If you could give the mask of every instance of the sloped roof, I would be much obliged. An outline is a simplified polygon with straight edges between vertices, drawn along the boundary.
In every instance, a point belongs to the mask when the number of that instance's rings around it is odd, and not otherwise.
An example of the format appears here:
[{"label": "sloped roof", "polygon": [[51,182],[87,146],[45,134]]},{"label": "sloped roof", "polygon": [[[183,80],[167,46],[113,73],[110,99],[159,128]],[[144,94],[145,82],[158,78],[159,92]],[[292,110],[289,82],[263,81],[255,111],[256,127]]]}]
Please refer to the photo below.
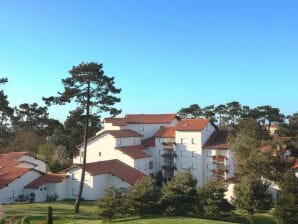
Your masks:
[{"label": "sloped roof", "polygon": [[42,173],[38,171],[31,168],[12,167],[11,167],[5,167],[0,169],[0,189],[6,186],[10,183],[12,182],[26,173],[32,170],[33,171],[35,171],[40,173]]},{"label": "sloped roof", "polygon": [[127,124],[127,120],[124,118],[106,118],[104,119],[105,123],[112,123],[113,126],[125,126]]},{"label": "sloped roof", "polygon": [[63,181],[67,176],[66,174],[44,174],[27,185],[26,184],[25,188],[30,188],[35,189],[41,186],[46,183],[58,183]]},{"label": "sloped roof", "polygon": [[152,157],[144,151],[143,152],[144,148],[142,145],[133,145],[135,146],[118,147],[117,149],[123,153],[129,156],[134,159],[139,159],[148,157]]},{"label": "sloped roof", "polygon": [[127,124],[168,124],[172,122],[176,117],[177,119],[177,114],[173,113],[174,114],[128,114],[123,118],[108,118],[104,119],[105,123],[112,123],[112,125],[117,126],[124,126]]},{"label": "sloped roof", "polygon": [[120,130],[109,130],[102,132],[105,133],[105,132],[110,134],[116,138],[134,137],[139,137],[143,136],[139,133],[135,131],[128,129],[124,129]]},{"label": "sloped roof", "polygon": [[154,147],[155,145],[155,137],[152,137],[142,140],[141,144],[145,147]]},{"label": "sloped roof", "polygon": [[228,137],[229,132],[225,131],[216,131],[212,133],[212,134],[204,145],[203,148],[220,149],[228,149],[227,139]]},{"label": "sloped roof", "polygon": [[28,152],[9,152],[11,153],[0,154],[1,155],[0,158],[0,166],[14,166],[18,164],[20,162],[17,160],[23,156],[28,154]]},{"label": "sloped roof", "polygon": [[165,127],[166,126],[161,126],[159,130],[154,134],[154,137],[172,138],[175,138],[175,127],[171,126]]},{"label": "sloped roof", "polygon": [[[139,137],[143,136],[139,133],[135,131],[128,129],[122,129],[120,130],[106,130],[88,139],[88,143],[96,139],[104,134],[109,134],[116,138],[120,138],[135,137]],[[83,143],[82,142],[81,144],[76,147],[79,147],[83,146]]]},{"label": "sloped roof", "polygon": [[[142,178],[142,177],[146,175],[137,170],[120,161],[116,159],[112,160],[101,161],[92,163],[90,163],[86,164],[86,171],[92,175],[94,176],[102,174],[111,174],[127,182],[132,185],[133,184],[138,180]],[[82,166],[80,165],[76,165],[80,167]]]},{"label": "sloped roof", "polygon": [[209,123],[209,119],[183,119],[176,125],[175,130],[180,131],[199,131],[203,130],[208,123]]}]

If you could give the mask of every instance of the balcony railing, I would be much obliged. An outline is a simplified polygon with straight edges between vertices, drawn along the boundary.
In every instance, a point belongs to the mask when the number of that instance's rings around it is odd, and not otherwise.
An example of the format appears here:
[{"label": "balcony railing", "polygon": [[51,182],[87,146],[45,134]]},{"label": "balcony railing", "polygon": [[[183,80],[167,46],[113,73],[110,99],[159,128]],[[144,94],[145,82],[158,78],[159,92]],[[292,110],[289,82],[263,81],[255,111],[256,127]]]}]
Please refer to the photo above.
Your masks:
[{"label": "balcony railing", "polygon": [[170,152],[162,154],[162,157],[165,159],[172,159],[177,158],[177,154],[172,152]]},{"label": "balcony railing", "polygon": [[162,144],[164,149],[173,150],[174,150],[176,143],[174,142],[163,142]]},{"label": "balcony railing", "polygon": [[173,172],[176,170],[177,170],[177,168],[175,164],[166,164],[162,166],[162,168],[164,171]]}]

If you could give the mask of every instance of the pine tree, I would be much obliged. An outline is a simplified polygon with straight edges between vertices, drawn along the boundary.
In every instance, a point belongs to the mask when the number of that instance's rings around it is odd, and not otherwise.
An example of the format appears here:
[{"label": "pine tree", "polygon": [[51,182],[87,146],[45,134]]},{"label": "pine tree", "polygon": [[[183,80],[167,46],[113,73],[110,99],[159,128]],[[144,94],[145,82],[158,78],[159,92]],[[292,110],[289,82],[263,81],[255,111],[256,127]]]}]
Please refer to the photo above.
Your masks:
[{"label": "pine tree", "polygon": [[101,198],[97,200],[95,205],[97,210],[96,211],[97,215],[102,219],[105,221],[111,221],[121,213],[123,204],[123,200],[120,192],[113,186],[109,186],[103,191],[105,191],[104,196]]},{"label": "pine tree", "polygon": [[162,203],[165,209],[165,212],[171,215],[185,215],[189,213],[194,212],[194,205],[196,201],[197,195],[196,187],[197,181],[193,176],[189,170],[178,172],[176,176],[170,181],[165,184],[162,189],[163,196],[162,199]]},{"label": "pine tree", "polygon": [[161,194],[160,189],[157,187],[155,179],[149,176],[145,176],[134,184],[134,185],[129,188],[127,195],[127,203],[133,214],[136,214],[142,216],[146,215],[155,214],[158,212],[158,201],[160,200]]},{"label": "pine tree", "polygon": [[263,182],[261,179],[251,175],[250,176],[246,176],[241,178],[239,184],[235,186],[234,190],[235,196],[235,198],[233,198],[233,202],[237,208],[245,210],[247,213],[250,223],[253,223],[253,216],[257,209],[265,210],[269,210],[271,208],[272,204],[272,199],[271,195],[267,193],[267,190],[269,185],[268,184]]},{"label": "pine tree", "polygon": [[293,172],[289,172],[285,173],[282,180],[279,184],[280,188],[280,192],[278,194],[275,203],[275,210],[274,215],[276,218],[279,224],[287,224],[298,223],[298,179]]},{"label": "pine tree", "polygon": [[198,189],[198,213],[212,217],[217,217],[229,213],[232,209],[233,208],[229,202],[223,197],[225,197],[225,193],[227,189],[223,182],[214,179],[209,181],[200,187]]},{"label": "pine tree", "polygon": [[[78,195],[75,204],[75,212],[78,213],[84,184],[86,166],[87,144],[89,133],[90,114],[96,117],[99,117],[101,112],[108,112],[114,116],[121,112],[112,106],[116,103],[121,101],[119,97],[118,99],[115,95],[120,93],[122,90],[115,87],[114,77],[107,77],[104,73],[102,64],[92,63],[82,63],[77,66],[75,66],[69,71],[70,77],[62,80],[64,87],[64,92],[60,93],[58,97],[43,98],[47,105],[56,104],[62,105],[73,101],[76,102],[79,108],[85,110],[84,133],[84,142],[83,146],[84,150],[82,172]],[[97,108],[96,114],[91,110]]]}]

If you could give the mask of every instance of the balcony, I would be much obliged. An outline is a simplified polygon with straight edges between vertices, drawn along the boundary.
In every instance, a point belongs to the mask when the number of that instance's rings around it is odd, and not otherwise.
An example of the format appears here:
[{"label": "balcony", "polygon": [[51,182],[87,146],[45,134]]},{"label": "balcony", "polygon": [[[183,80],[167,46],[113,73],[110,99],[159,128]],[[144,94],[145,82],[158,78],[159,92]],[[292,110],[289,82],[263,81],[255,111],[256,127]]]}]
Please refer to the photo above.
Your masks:
[{"label": "balcony", "polygon": [[215,164],[223,164],[227,165],[227,160],[229,159],[225,156],[221,155],[214,155],[216,156],[212,156],[212,163]]},{"label": "balcony", "polygon": [[168,150],[174,150],[175,148],[176,143],[174,142],[163,142],[162,145],[163,145],[163,149]]},{"label": "balcony", "polygon": [[163,171],[166,172],[175,172],[173,171],[177,170],[177,168],[175,164],[166,164],[162,166]]},{"label": "balcony", "polygon": [[162,153],[162,157],[165,159],[170,159],[168,160],[172,159],[177,158],[177,154],[174,152],[167,152],[163,154]]}]

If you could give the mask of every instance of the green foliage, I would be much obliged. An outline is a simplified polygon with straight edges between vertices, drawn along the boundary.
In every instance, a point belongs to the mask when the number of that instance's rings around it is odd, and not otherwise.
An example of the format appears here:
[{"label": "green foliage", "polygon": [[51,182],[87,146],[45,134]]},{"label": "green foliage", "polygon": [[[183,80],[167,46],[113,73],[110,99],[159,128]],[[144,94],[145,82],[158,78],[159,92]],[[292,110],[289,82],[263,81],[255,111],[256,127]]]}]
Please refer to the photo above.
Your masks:
[{"label": "green foliage", "polygon": [[48,207],[47,220],[47,224],[53,224],[53,216],[52,207],[50,206]]},{"label": "green foliage", "polygon": [[219,217],[219,216],[228,214],[232,209],[233,208],[229,202],[224,197],[227,190],[227,189],[224,183],[220,181],[214,179],[209,181],[200,187],[198,188],[197,213],[211,217]]},{"label": "green foliage", "polygon": [[97,200],[96,205],[95,203],[96,209],[96,214],[103,220],[108,222],[119,216],[121,214],[123,206],[123,199],[120,192],[113,186],[110,186],[105,189],[105,193],[103,197]]},{"label": "green foliage", "polygon": [[275,210],[274,215],[276,218],[278,223],[281,224],[287,224],[298,223],[298,179],[293,172],[288,172],[286,173],[285,173],[282,180],[279,184],[281,190],[280,191],[277,196],[275,203]]},{"label": "green foliage", "polygon": [[49,166],[50,171],[54,173],[57,173],[61,171],[65,168],[61,162],[56,160],[52,162]]},{"label": "green foliage", "polygon": [[260,147],[262,140],[264,140],[268,139],[268,135],[266,131],[256,120],[252,119],[242,119],[236,127],[237,133],[236,135],[231,135],[228,140],[230,146],[236,153],[236,154],[238,161],[245,159],[249,156],[250,152],[256,150]]},{"label": "green foliage", "polygon": [[21,224],[30,224],[31,223],[28,217],[26,216],[21,219]]},{"label": "green foliage", "polygon": [[42,155],[45,160],[50,164],[52,161],[53,154],[54,150],[54,146],[52,144],[46,143],[41,145],[38,148],[38,154]]},{"label": "green foliage", "polygon": [[271,208],[272,204],[272,197],[271,195],[267,193],[267,190],[269,185],[268,184],[263,182],[260,178],[256,178],[255,176],[245,176],[240,179],[240,183],[236,185],[234,189],[235,197],[233,200],[234,205],[238,208],[246,211],[250,220],[252,221],[253,219],[253,215],[256,211],[258,209],[264,210],[268,210]]},{"label": "green foliage", "polygon": [[[82,172],[78,195],[75,204],[75,212],[78,214],[84,183],[86,164],[87,139],[88,139],[90,127],[90,120],[91,116],[97,117],[99,120],[101,112],[107,112],[113,116],[117,116],[121,111],[115,108],[113,104],[120,102],[120,98],[116,97],[122,90],[115,87],[114,77],[109,77],[104,74],[103,65],[97,63],[91,62],[89,63],[82,63],[77,66],[73,66],[69,72],[71,76],[61,80],[65,90],[57,95],[59,96],[53,96],[43,99],[47,105],[57,104],[62,105],[66,103],[74,102],[77,103],[78,109],[84,110],[84,128],[83,143],[84,152]],[[92,109],[98,109],[95,111]]]},{"label": "green foliage", "polygon": [[165,184],[162,189],[163,196],[162,197],[162,205],[164,206],[165,212],[171,215],[185,215],[189,213],[194,212],[194,208],[193,204],[195,203],[197,197],[197,193],[196,188],[197,180],[194,178],[189,170],[185,170],[187,171],[182,171],[177,173],[175,177],[170,181]]},{"label": "green foliage", "polygon": [[188,117],[194,118],[198,118],[203,115],[202,110],[198,104],[193,104],[188,107],[180,109],[178,113],[182,118],[190,118]]},{"label": "green foliage", "polygon": [[158,206],[158,201],[160,200],[161,194],[160,189],[157,187],[155,179],[149,176],[145,176],[134,184],[134,185],[130,187],[127,194],[126,201],[130,210],[132,214],[136,214],[142,216],[147,215],[151,215],[156,214],[160,212],[160,210]]}]

